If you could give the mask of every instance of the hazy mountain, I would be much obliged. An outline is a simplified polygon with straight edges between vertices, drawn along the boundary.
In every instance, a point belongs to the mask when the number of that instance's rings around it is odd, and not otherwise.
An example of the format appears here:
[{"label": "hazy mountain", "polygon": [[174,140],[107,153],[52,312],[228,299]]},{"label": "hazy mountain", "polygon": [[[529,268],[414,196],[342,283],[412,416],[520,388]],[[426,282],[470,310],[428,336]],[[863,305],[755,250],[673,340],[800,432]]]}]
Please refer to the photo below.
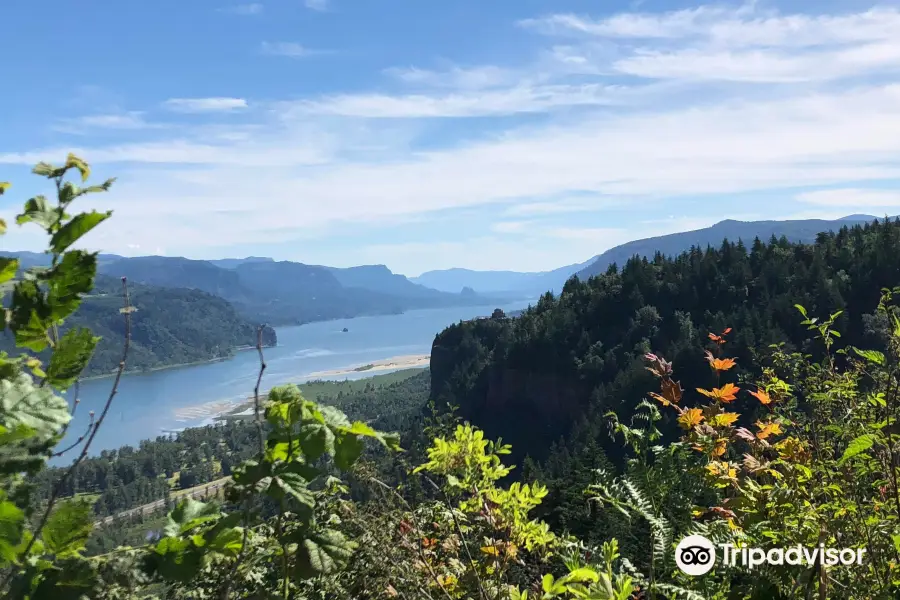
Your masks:
[{"label": "hazy mountain", "polygon": [[487,303],[493,300],[474,294],[449,294],[412,283],[403,276],[394,274],[383,265],[355,267],[343,269],[256,257],[218,261],[204,261],[175,257],[150,256],[105,262],[98,268],[101,274],[113,276],[127,276],[131,281],[159,286],[196,289],[219,296],[230,302],[246,317],[275,325],[300,323],[364,315],[393,314],[412,309]]},{"label": "hazy mountain", "polygon": [[415,278],[410,278],[413,282],[443,291],[461,291],[465,286],[483,294],[526,296],[540,294],[548,290],[559,291],[567,279],[580,270],[592,263],[597,257],[595,256],[587,261],[544,272],[482,271],[458,268],[429,271]]},{"label": "hazy mountain", "polygon": [[818,233],[837,230],[845,226],[874,221],[876,217],[865,215],[852,215],[836,220],[823,220],[817,219],[777,221],[747,221],[725,220],[707,228],[632,241],[613,248],[601,254],[587,267],[576,273],[581,280],[604,273],[611,264],[624,265],[627,260],[636,255],[651,257],[658,251],[667,256],[674,256],[695,246],[705,248],[710,245],[718,248],[724,239],[735,242],[741,240],[748,246],[757,238],[767,243],[772,236],[779,238],[783,236],[790,241],[800,243],[814,242]]},{"label": "hazy mountain", "polygon": [[258,257],[250,256],[252,257],[240,258],[230,258],[209,260],[209,262],[219,267],[230,269],[235,268],[240,265],[248,263],[265,262],[273,262],[274,259],[267,257]]}]

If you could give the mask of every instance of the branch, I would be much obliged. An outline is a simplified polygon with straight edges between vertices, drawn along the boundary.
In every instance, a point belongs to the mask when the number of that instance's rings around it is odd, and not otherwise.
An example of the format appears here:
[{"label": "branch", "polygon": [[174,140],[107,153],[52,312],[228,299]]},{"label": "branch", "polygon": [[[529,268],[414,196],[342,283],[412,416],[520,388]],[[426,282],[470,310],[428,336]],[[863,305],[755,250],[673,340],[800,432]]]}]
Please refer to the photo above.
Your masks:
[{"label": "branch", "polygon": [[[260,367],[256,384],[254,390],[254,417],[260,449],[261,458],[265,456],[265,441],[260,414],[259,391],[263,375],[267,366],[264,358],[262,340],[265,324],[258,326],[256,347],[259,355]],[[246,554],[249,526],[250,499],[248,495],[244,501],[244,513],[241,546],[239,553],[235,560],[232,575],[236,573]],[[228,576],[219,596],[221,600],[228,600],[233,582],[233,576]]]},{"label": "branch", "polygon": [[[100,415],[78,457],[64,474],[54,487],[46,508],[33,535],[21,555],[27,557],[35,542],[39,539],[64,486],[79,464],[84,460],[95,437],[107,414],[114,398],[117,394],[119,382],[124,371],[130,345],[131,331],[131,309],[126,277],[122,277],[122,282],[124,301],[124,307],[122,312],[125,316],[125,338],[122,356],[113,385],[103,410]],[[4,589],[15,571],[11,570],[0,586],[0,589]]]},{"label": "branch", "polygon": [[94,420],[94,412],[90,410],[90,421],[86,430],[76,441],[69,446],[62,450],[55,452],[50,456],[53,458],[60,457],[67,452],[72,449],[79,445],[87,436],[95,425]]}]

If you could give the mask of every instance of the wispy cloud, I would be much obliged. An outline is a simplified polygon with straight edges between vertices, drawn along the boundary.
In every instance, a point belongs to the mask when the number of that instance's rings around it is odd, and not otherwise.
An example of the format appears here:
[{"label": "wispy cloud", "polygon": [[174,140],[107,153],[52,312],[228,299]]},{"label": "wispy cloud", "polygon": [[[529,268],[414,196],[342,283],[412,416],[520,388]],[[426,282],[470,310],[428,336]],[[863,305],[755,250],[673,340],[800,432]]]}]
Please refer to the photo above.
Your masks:
[{"label": "wispy cloud", "polygon": [[222,8],[221,12],[244,16],[252,16],[262,14],[264,7],[261,3],[249,3],[247,4],[243,4]]},{"label": "wispy cloud", "polygon": [[821,206],[851,208],[861,210],[882,207],[888,207],[895,208],[900,207],[900,189],[887,190],[881,189],[839,188],[837,189],[819,190],[800,193],[795,198],[801,202]]},{"label": "wispy cloud", "polygon": [[303,58],[324,53],[320,50],[314,50],[307,48],[300,44],[295,42],[267,42],[263,41],[261,45],[261,51],[265,54],[276,56],[282,56],[292,58]]},{"label": "wispy cloud", "polygon": [[309,9],[322,12],[328,10],[330,4],[330,0],[304,0],[304,4]]},{"label": "wispy cloud", "polygon": [[100,129],[115,130],[135,130],[165,127],[161,124],[147,122],[144,118],[145,113],[138,111],[133,111],[122,113],[96,114],[62,120],[52,127],[57,131],[76,134],[83,134]]},{"label": "wispy cloud", "polygon": [[247,100],[241,98],[219,97],[210,97],[208,98],[176,98],[170,99],[163,103],[164,108],[177,112],[194,113],[211,112],[227,112],[248,108]]}]

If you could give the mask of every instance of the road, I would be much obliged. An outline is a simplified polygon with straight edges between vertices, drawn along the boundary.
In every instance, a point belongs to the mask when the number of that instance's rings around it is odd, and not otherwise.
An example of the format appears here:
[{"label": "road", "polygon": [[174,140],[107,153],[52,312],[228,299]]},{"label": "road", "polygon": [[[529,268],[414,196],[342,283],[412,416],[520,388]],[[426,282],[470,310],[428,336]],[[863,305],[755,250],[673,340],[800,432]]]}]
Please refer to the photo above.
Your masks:
[{"label": "road", "polygon": [[[206,495],[216,495],[231,481],[231,477],[226,477],[186,490],[182,490],[172,493],[170,497],[173,500],[178,500],[185,497],[190,496],[196,499],[201,498]],[[165,500],[158,500],[153,502],[117,513],[118,514],[106,517],[95,522],[96,525],[106,525],[111,523],[117,518],[125,518],[138,515],[143,512],[146,515],[160,510],[165,507]]]}]

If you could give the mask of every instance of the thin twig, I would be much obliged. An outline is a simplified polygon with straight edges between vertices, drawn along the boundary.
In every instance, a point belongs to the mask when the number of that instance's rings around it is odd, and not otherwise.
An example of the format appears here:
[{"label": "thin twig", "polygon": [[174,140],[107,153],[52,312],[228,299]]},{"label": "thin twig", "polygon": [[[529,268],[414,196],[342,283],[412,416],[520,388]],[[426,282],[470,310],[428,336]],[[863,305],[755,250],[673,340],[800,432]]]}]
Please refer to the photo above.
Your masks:
[{"label": "thin twig", "polygon": [[[261,381],[267,366],[264,357],[262,345],[263,332],[266,324],[258,326],[256,347],[259,354],[260,366],[254,392],[254,419],[256,426],[261,456],[261,460],[265,455],[265,441],[260,414],[259,392]],[[220,600],[228,600],[235,575],[245,556],[247,545],[249,527],[250,499],[248,495],[244,501],[243,531],[240,550],[235,560],[232,572],[226,579],[220,594]]]},{"label": "thin twig", "polygon": [[70,425],[74,419],[78,406],[80,402],[80,379],[76,379],[74,386],[75,390],[74,398],[70,414],[72,418],[63,426],[60,436],[65,435]]},{"label": "thin twig", "polygon": [[[473,558],[458,520],[455,511],[446,494],[434,481],[427,476],[423,476],[426,481],[441,495],[446,505],[450,511],[452,518],[470,563],[474,566],[476,563]],[[484,588],[480,577],[475,569],[473,569],[479,588],[481,594],[483,598],[488,599],[489,597]]]},{"label": "thin twig", "polygon": [[53,458],[60,457],[67,452],[71,450],[80,444],[87,436],[95,425],[94,420],[94,414],[92,410],[90,413],[90,421],[84,434],[83,434],[73,443],[67,447],[62,450],[55,452],[50,456]]},{"label": "thin twig", "polygon": [[[106,401],[104,408],[99,417],[78,457],[64,474],[54,487],[46,508],[36,528],[34,533],[21,555],[27,556],[36,541],[40,538],[42,531],[46,524],[65,484],[79,464],[84,460],[95,437],[107,414],[114,398],[117,393],[120,380],[125,368],[130,345],[131,329],[131,309],[126,277],[122,277],[122,282],[124,301],[124,307],[122,311],[125,316],[125,338],[122,355],[112,389]],[[0,589],[5,589],[15,570],[11,570],[3,582]]]},{"label": "thin twig", "polygon": [[[414,509],[410,505],[396,490],[374,477],[369,477],[368,480],[379,485],[400,500],[401,503],[409,510],[418,536],[420,540],[426,536],[419,525]],[[421,544],[417,544],[417,549],[420,555],[420,560],[429,572],[430,575],[437,586],[449,600],[453,600],[449,593],[442,584],[422,551]]]}]

